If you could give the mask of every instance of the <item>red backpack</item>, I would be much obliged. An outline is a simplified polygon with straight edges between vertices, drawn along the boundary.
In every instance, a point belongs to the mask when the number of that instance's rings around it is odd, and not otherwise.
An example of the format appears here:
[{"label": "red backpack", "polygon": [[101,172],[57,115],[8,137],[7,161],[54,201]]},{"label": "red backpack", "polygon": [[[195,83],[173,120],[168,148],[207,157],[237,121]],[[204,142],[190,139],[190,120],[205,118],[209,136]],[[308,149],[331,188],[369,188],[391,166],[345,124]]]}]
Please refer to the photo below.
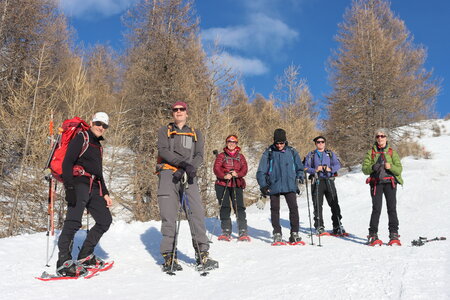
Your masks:
[{"label": "red backpack", "polygon": [[64,121],[60,130],[60,134],[57,139],[54,150],[52,151],[49,166],[51,172],[54,178],[59,181],[63,183],[62,174],[62,164],[67,151],[68,146],[71,140],[79,133],[83,134],[84,140],[83,145],[79,157],[83,155],[87,149],[89,145],[89,137],[87,131],[90,127],[85,121],[78,117],[74,117],[73,119],[69,119]]}]

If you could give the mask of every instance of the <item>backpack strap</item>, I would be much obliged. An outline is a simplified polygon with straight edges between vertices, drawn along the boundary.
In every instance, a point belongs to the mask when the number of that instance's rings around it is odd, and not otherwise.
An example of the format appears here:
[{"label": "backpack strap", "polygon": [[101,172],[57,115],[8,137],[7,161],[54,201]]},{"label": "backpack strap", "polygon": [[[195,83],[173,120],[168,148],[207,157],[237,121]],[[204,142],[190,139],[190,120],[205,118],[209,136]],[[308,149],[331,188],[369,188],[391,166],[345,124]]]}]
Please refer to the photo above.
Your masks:
[{"label": "backpack strap", "polygon": [[[168,130],[167,133],[169,140],[169,149],[172,153],[174,150],[174,135],[180,135],[191,136],[193,139],[194,143],[197,142],[198,138],[195,130],[192,126],[191,130],[192,131],[188,133],[178,132],[173,129],[173,123],[171,123],[167,125]],[[195,150],[195,143],[194,146],[191,148],[190,159],[189,161],[192,162]]]},{"label": "backpack strap", "polygon": [[[81,151],[79,155],[80,158],[87,150],[89,146],[89,135],[87,131],[82,130],[81,129],[80,134],[82,134],[84,140],[83,143]],[[101,150],[100,150],[102,154],[102,148],[100,147]]]}]

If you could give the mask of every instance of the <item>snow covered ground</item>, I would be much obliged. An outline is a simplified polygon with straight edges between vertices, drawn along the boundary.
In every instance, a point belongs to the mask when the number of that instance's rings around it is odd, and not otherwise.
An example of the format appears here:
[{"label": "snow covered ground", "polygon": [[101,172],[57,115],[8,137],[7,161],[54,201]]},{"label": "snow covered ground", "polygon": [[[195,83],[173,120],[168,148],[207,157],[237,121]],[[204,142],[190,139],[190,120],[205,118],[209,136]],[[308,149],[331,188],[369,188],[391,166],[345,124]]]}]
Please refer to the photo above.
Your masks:
[{"label": "snow covered ground", "polygon": [[[211,272],[208,276],[202,277],[193,269],[194,257],[187,222],[182,223],[179,244],[179,257],[184,269],[175,276],[168,276],[160,271],[159,243],[161,238],[159,222],[133,223],[115,222],[103,238],[96,252],[102,258],[115,261],[114,268],[91,279],[41,282],[33,278],[44,271],[54,273],[57,252],[56,247],[56,238],[51,238],[51,268],[45,267],[46,253],[46,233],[32,234],[0,239],[0,291],[1,299],[237,299],[450,299],[450,283],[449,241],[432,242],[420,247],[411,247],[411,241],[421,236],[432,238],[448,234],[450,227],[450,194],[449,190],[450,150],[450,121],[439,120],[422,124],[430,129],[432,123],[441,125],[441,136],[433,137],[433,131],[423,134],[420,141],[432,155],[432,159],[415,159],[408,157],[403,159],[405,185],[398,189],[398,210],[402,247],[369,247],[364,245],[371,211],[369,189],[361,172],[354,172],[338,177],[336,181],[345,229],[353,235],[349,238],[321,237],[322,248],[317,246],[318,240],[314,238],[314,245],[310,245],[307,201],[305,193],[298,198],[302,236],[307,246],[270,246],[271,237],[270,212],[268,204],[262,212],[253,205],[247,209],[251,243],[219,242],[214,235],[210,255],[219,262],[220,268]],[[384,205],[380,223],[379,237],[386,242],[388,237],[386,209]],[[285,238],[289,233],[288,209],[282,200],[281,224]],[[330,229],[331,224],[329,207],[324,204],[325,224]],[[77,233],[74,250],[80,245],[85,235],[85,231]],[[207,227],[211,232],[217,219],[207,219]],[[216,226],[216,236],[220,226]]]}]

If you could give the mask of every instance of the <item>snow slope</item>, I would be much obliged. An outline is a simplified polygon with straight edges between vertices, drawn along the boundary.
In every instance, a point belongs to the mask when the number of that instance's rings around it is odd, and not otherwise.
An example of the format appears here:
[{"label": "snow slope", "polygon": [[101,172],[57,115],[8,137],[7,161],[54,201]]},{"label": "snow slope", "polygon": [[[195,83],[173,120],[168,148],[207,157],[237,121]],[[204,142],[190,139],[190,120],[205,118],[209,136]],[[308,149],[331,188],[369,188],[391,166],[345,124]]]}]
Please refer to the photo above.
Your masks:
[{"label": "snow slope", "polygon": [[[302,236],[308,244],[304,246],[270,246],[271,237],[270,212],[268,204],[262,212],[254,206],[247,208],[249,234],[253,239],[251,243],[217,242],[218,224],[211,248],[211,256],[219,261],[220,269],[212,271],[205,277],[201,277],[193,268],[194,256],[187,222],[182,223],[179,244],[179,258],[185,270],[174,276],[168,276],[160,271],[161,258],[159,254],[160,222],[133,223],[115,222],[103,238],[96,252],[102,258],[115,260],[115,266],[109,271],[87,280],[41,282],[33,278],[43,271],[54,272],[57,253],[55,238],[51,238],[51,268],[45,267],[46,253],[46,233],[32,234],[0,239],[0,264],[3,270],[0,274],[0,294],[2,299],[210,299],[444,299],[450,299],[450,283],[449,241],[432,242],[422,247],[410,247],[410,241],[421,236],[432,238],[446,235],[450,226],[450,198],[448,173],[450,169],[450,121],[426,121],[422,127],[430,127],[437,122],[442,129],[443,135],[433,138],[431,130],[419,140],[432,155],[432,159],[415,159],[408,157],[403,159],[405,185],[398,190],[398,210],[402,247],[369,247],[364,245],[371,211],[369,189],[361,172],[354,172],[338,177],[336,181],[345,229],[354,235],[348,238],[321,237],[322,248],[317,246],[318,240],[314,238],[314,245],[310,245],[307,201],[305,193],[298,198]],[[282,200],[281,224],[285,238],[289,233],[288,209]],[[388,237],[386,209],[384,205],[380,223],[380,238],[387,241]],[[324,204],[325,225],[330,229],[331,224],[329,207]],[[80,245],[85,235],[84,231],[77,233],[74,250]],[[212,231],[217,219],[207,219],[207,229]]]}]

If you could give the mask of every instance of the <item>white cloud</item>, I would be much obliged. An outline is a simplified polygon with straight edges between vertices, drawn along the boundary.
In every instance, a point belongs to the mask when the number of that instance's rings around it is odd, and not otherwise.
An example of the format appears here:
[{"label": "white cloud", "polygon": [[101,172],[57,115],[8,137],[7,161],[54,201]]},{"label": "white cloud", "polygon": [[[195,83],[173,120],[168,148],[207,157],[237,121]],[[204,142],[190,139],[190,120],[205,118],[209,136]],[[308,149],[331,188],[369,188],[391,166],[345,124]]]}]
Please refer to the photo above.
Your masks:
[{"label": "white cloud", "polygon": [[106,17],[120,13],[126,9],[131,5],[137,2],[139,0],[60,0],[60,7],[66,15],[82,18],[89,18],[100,15],[101,16]]},{"label": "white cloud", "polygon": [[218,60],[218,62],[226,66],[231,68],[235,71],[240,73],[244,75],[261,75],[266,73],[270,70],[268,68],[261,60],[253,58],[247,58],[230,54],[226,52],[224,52],[219,55],[215,55],[211,58]]},{"label": "white cloud", "polygon": [[241,26],[233,26],[221,28],[211,28],[202,31],[202,37],[204,41],[209,42],[218,41],[219,45],[235,49],[248,51],[269,52],[275,53],[284,48],[285,46],[298,38],[298,32],[292,29],[281,20],[272,18],[262,13],[248,15],[249,23]]}]

